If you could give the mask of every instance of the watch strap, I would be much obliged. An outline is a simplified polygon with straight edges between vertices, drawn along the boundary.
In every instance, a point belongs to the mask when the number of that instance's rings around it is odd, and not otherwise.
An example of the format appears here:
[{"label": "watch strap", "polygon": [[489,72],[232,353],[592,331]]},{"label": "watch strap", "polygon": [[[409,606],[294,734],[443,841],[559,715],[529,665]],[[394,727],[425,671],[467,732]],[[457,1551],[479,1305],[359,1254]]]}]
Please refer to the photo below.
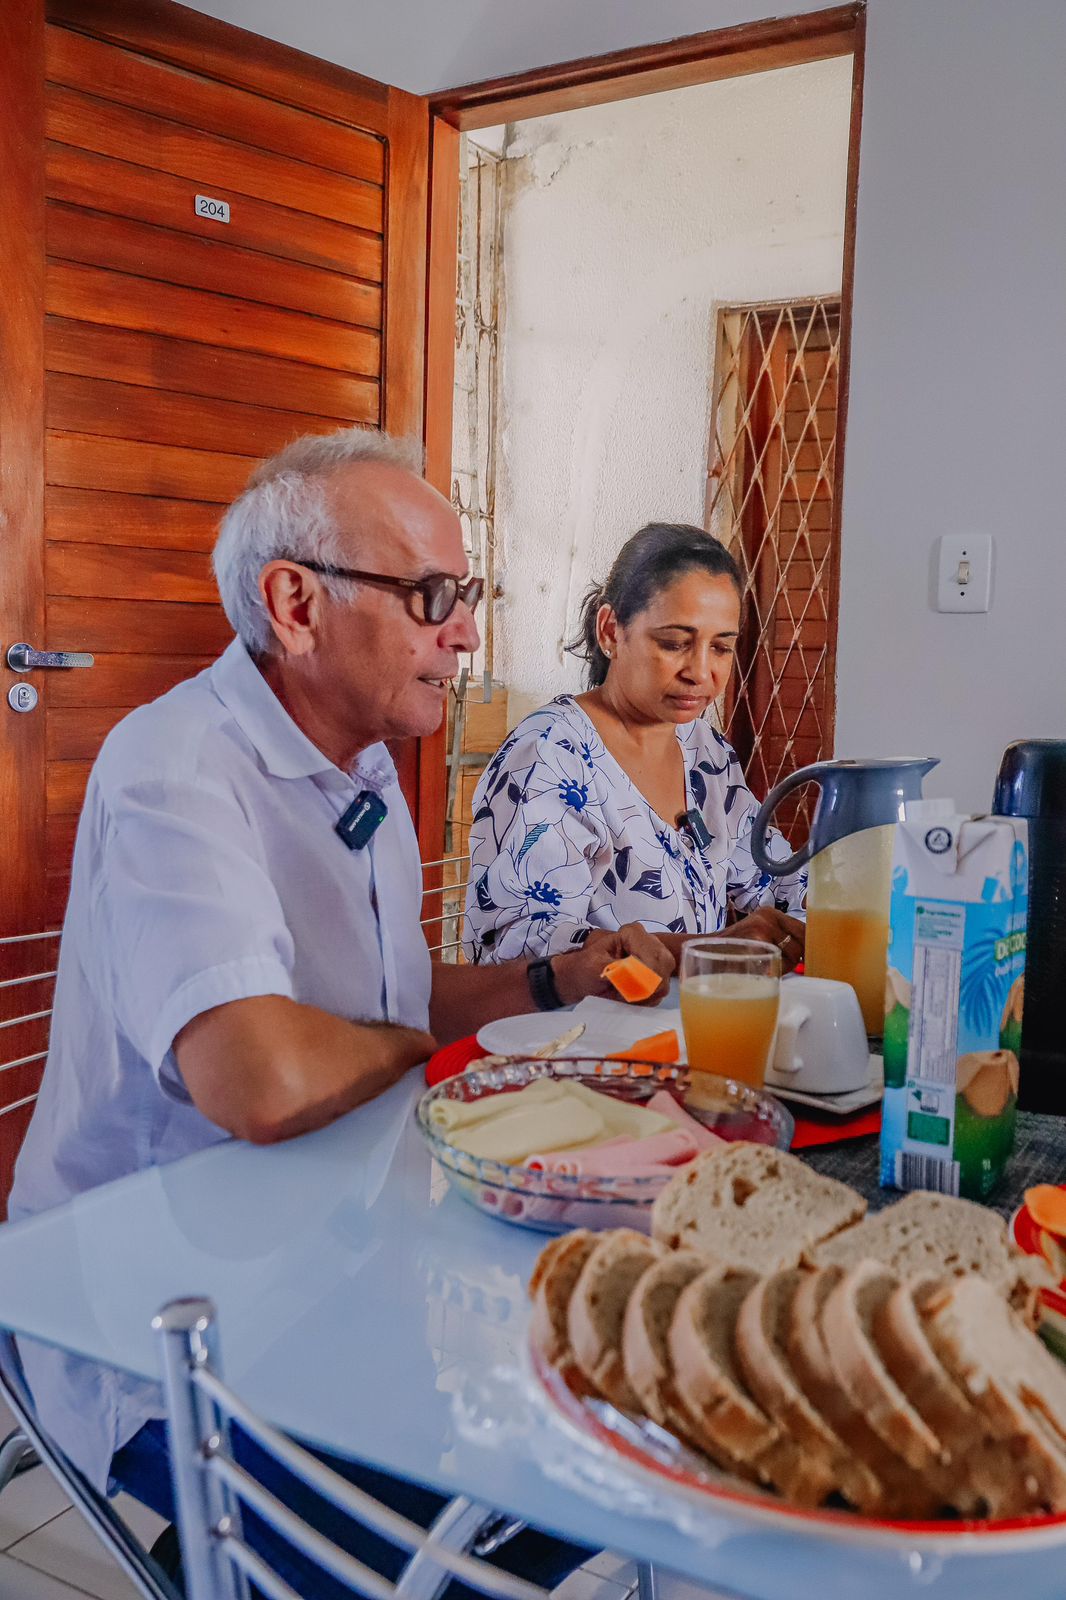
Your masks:
[{"label": "watch strap", "polygon": [[531,996],[538,1010],[547,1011],[559,1009],[564,1003],[557,989],[550,958],[538,958],[529,963],[526,970],[528,984]]}]

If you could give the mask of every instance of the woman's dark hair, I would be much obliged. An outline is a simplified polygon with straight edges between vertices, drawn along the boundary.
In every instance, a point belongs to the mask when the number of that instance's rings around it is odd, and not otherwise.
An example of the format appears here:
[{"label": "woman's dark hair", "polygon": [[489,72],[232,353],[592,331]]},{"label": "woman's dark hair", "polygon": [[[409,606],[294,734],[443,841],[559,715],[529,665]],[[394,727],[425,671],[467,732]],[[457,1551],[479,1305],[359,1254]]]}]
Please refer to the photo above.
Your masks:
[{"label": "woman's dark hair", "polygon": [[690,570],[700,570],[713,577],[727,576],[733,583],[739,596],[743,596],[743,578],[737,562],[721,542],[701,528],[688,524],[649,523],[627,540],[620,551],[604,584],[591,586],[582,600],[579,634],[566,648],[586,661],[587,688],[599,687],[606,679],[609,662],[597,642],[596,621],[600,606],[609,605],[623,627],[646,608],[654,597]]}]

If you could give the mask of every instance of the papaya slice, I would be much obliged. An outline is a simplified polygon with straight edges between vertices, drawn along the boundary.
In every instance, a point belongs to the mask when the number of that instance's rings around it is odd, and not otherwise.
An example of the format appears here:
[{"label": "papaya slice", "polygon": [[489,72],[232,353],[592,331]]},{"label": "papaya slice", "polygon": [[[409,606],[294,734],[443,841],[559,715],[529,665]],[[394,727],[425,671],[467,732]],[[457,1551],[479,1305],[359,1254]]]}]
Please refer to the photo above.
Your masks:
[{"label": "papaya slice", "polygon": [[628,1003],[642,1002],[657,992],[661,983],[659,976],[635,956],[631,955],[609,963],[600,973]]},{"label": "papaya slice", "polygon": [[678,1062],[680,1054],[680,1047],[676,1030],[667,1030],[639,1040],[626,1050],[611,1054],[607,1059],[623,1061],[627,1060],[653,1062],[657,1064],[674,1064]]},{"label": "papaya slice", "polygon": [[1066,1237],[1066,1189],[1055,1185],[1043,1184],[1027,1189],[1024,1196],[1025,1205],[1030,1215],[1039,1227],[1054,1235]]}]

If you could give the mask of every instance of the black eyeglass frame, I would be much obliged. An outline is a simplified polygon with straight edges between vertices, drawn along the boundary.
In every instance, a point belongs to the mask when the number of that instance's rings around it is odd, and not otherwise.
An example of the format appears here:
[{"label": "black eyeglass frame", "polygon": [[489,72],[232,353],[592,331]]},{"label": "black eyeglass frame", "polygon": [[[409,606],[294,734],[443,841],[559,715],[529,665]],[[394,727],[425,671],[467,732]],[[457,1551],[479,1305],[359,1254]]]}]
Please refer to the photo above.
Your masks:
[{"label": "black eyeglass frame", "polygon": [[485,580],[479,576],[461,580],[452,574],[432,573],[421,579],[413,579],[340,567],[330,564],[288,556],[283,558],[323,577],[373,583],[388,587],[421,594],[424,614],[420,616],[409,606],[409,613],[418,621],[427,625],[439,625],[448,620],[460,600],[473,612],[484,595]]}]

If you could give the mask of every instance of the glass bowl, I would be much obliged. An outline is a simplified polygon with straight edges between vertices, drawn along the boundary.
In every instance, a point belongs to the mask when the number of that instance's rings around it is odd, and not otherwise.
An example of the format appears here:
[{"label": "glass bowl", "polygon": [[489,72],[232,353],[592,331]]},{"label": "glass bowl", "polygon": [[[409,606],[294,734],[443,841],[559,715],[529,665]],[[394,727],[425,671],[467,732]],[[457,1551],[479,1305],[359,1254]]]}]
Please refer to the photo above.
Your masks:
[{"label": "glass bowl", "polygon": [[727,1141],[742,1140],[788,1149],[795,1126],[790,1112],[770,1094],[735,1081],[673,1065],[574,1058],[516,1058],[499,1065],[472,1068],[429,1089],[420,1099],[416,1117],[421,1134],[451,1183],[467,1201],[489,1215],[545,1233],[560,1233],[581,1227],[595,1230],[623,1227],[649,1232],[651,1205],[671,1176],[573,1176],[532,1171],[519,1164],[470,1156],[449,1144],[432,1122],[432,1107],[442,1099],[467,1103],[527,1086],[538,1078],[570,1079],[636,1104],[667,1088],[681,1101],[691,1083],[698,1085],[700,1105],[684,1104],[692,1117]]}]

